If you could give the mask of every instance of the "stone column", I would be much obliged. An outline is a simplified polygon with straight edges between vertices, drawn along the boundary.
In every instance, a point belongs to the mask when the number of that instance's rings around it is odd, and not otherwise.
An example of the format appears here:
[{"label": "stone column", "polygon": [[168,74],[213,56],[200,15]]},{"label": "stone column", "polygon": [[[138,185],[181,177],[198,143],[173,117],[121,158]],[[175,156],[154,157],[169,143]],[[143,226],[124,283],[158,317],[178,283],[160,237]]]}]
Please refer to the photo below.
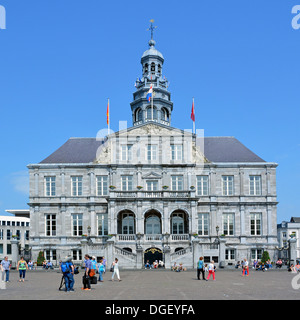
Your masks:
[{"label": "stone column", "polygon": [[15,268],[17,267],[17,265],[19,258],[19,241],[15,239],[12,239],[11,241],[12,257],[12,267]]},{"label": "stone column", "polygon": [[297,239],[293,238],[289,240],[289,249],[290,265],[293,264],[295,265],[296,263],[297,255],[296,244],[296,240]]},{"label": "stone column", "polygon": [[140,269],[144,266],[143,259],[143,248],[141,247],[137,247],[136,252],[137,256],[136,254],[136,269]]},{"label": "stone column", "polygon": [[220,243],[219,244],[219,266],[220,268],[224,268],[225,266],[225,246],[226,240],[221,237],[222,238],[219,238]]}]

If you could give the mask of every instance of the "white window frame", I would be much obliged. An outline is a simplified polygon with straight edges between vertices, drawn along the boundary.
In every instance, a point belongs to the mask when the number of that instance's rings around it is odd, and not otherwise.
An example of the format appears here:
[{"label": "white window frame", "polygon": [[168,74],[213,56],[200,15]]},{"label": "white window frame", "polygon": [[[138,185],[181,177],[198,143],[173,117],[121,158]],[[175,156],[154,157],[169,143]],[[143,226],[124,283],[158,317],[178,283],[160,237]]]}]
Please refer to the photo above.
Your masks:
[{"label": "white window frame", "polygon": [[98,213],[97,216],[97,235],[99,236],[103,236],[108,235],[108,214],[106,213]]},{"label": "white window frame", "polygon": [[125,175],[121,176],[121,190],[124,191],[132,191],[133,189],[133,176],[131,175]]},{"label": "white window frame", "polygon": [[108,176],[104,175],[100,176],[96,176],[96,190],[97,196],[104,196],[108,195]]},{"label": "white window frame", "polygon": [[260,175],[249,175],[249,194],[252,195],[260,195],[262,194],[261,177]]},{"label": "white window frame", "polygon": [[83,192],[83,177],[81,176],[72,176],[71,179],[71,192],[72,196],[82,196]]},{"label": "white window frame", "polygon": [[83,234],[83,214],[81,213],[74,213],[76,214],[72,214],[72,235],[75,236],[82,236]]},{"label": "white window frame", "polygon": [[261,236],[262,234],[262,213],[250,213],[250,235],[253,236]]},{"label": "white window frame", "polygon": [[209,176],[207,175],[198,175],[197,178],[197,195],[202,196],[207,196],[209,193]]},{"label": "white window frame", "polygon": [[183,145],[181,144],[172,144],[171,147],[171,160],[175,160],[174,161],[178,160],[182,161],[183,159]]},{"label": "white window frame", "polygon": [[56,194],[56,177],[54,176],[45,176],[44,179],[44,184],[45,196],[50,197],[55,196]]},{"label": "white window frame", "polygon": [[45,236],[49,237],[54,236],[56,236],[57,232],[57,225],[56,214],[45,214]]},{"label": "white window frame", "polygon": [[234,249],[226,249],[225,252],[225,260],[227,261],[231,261],[235,260],[236,250]]},{"label": "white window frame", "polygon": [[134,146],[130,145],[121,145],[121,161],[132,161],[132,147]]},{"label": "white window frame", "polygon": [[171,178],[171,190],[174,191],[183,191],[184,189],[184,184],[183,175],[172,175]]},{"label": "white window frame", "polygon": [[222,226],[223,234],[227,236],[233,236],[235,233],[235,214],[233,213],[223,213],[222,216]]},{"label": "white window frame", "polygon": [[205,236],[209,236],[209,213],[198,213],[198,235]]},{"label": "white window frame", "polygon": [[223,196],[229,196],[234,195],[234,177],[233,175],[230,175],[226,176],[222,176],[222,186]]},{"label": "white window frame", "polygon": [[156,161],[157,159],[157,145],[152,144],[148,144],[150,145],[147,145],[146,150],[146,160],[151,161]]},{"label": "white window frame", "polygon": [[261,259],[263,255],[264,250],[260,248],[256,249],[251,249],[251,259],[253,260],[257,260],[255,261],[261,260]]},{"label": "white window frame", "polygon": [[149,191],[158,191],[158,180],[146,180],[146,190]]}]

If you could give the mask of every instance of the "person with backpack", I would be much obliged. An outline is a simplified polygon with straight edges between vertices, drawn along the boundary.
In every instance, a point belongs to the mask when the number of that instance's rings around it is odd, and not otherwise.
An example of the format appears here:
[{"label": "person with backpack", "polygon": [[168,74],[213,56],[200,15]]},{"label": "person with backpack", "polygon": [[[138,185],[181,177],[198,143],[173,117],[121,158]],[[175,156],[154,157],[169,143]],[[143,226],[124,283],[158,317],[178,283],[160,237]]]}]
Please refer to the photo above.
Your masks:
[{"label": "person with backpack", "polygon": [[197,265],[197,277],[199,281],[200,279],[200,271],[202,274],[202,280],[206,280],[205,277],[205,273],[204,264],[203,257],[200,257]]},{"label": "person with backpack", "polygon": [[62,262],[60,266],[61,272],[63,273],[64,281],[65,279],[66,292],[74,291],[73,287],[75,282],[74,277],[74,266],[72,262],[72,258],[71,256],[67,256]]}]

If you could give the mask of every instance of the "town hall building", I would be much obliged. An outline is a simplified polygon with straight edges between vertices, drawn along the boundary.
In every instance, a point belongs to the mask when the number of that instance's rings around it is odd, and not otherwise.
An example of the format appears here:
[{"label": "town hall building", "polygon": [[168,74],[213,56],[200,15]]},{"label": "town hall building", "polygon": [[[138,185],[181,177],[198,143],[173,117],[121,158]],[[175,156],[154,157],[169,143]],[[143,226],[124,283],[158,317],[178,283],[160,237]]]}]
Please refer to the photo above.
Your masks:
[{"label": "town hall building", "polygon": [[[142,75],[136,82],[136,87],[131,104],[132,126],[123,128],[102,138],[71,138],[40,163],[28,165],[30,176],[30,245],[32,249],[32,257],[35,261],[40,251],[44,252],[46,259],[56,262],[71,254],[74,262],[80,263],[86,253],[99,259],[104,256],[110,264],[114,258],[118,258],[121,268],[143,268],[146,261],[162,260],[168,268],[175,262],[189,268],[195,268],[199,257],[203,256],[206,262],[213,260],[221,267],[225,267],[245,258],[252,260],[260,259],[264,250],[268,251],[272,260],[276,257],[277,231],[276,164],[263,160],[234,137],[209,137],[172,127],[171,123],[173,106],[167,80],[163,75],[164,56],[157,49],[152,33],[148,48],[141,57]],[[174,106],[176,112],[183,112]]]}]

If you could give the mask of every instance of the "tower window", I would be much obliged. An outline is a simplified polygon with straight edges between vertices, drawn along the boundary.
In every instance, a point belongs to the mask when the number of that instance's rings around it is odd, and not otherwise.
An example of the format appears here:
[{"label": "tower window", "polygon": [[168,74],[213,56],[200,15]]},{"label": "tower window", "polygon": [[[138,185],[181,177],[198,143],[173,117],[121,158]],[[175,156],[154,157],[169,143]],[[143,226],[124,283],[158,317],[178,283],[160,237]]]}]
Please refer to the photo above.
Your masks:
[{"label": "tower window", "polygon": [[158,64],[158,73],[161,74],[161,66],[162,65]]},{"label": "tower window", "polygon": [[154,73],[155,71],[155,63],[151,63],[151,72]]},{"label": "tower window", "polygon": [[136,112],[135,117],[135,121],[142,121],[142,111],[140,107]]},{"label": "tower window", "polygon": [[152,107],[148,107],[146,111],[147,119],[150,120],[152,119],[152,112],[153,112],[153,118],[155,120],[157,120],[157,111],[156,107],[153,107],[153,111],[152,110]]},{"label": "tower window", "polygon": [[148,64],[146,63],[144,67],[144,72],[147,73],[148,73]]}]

